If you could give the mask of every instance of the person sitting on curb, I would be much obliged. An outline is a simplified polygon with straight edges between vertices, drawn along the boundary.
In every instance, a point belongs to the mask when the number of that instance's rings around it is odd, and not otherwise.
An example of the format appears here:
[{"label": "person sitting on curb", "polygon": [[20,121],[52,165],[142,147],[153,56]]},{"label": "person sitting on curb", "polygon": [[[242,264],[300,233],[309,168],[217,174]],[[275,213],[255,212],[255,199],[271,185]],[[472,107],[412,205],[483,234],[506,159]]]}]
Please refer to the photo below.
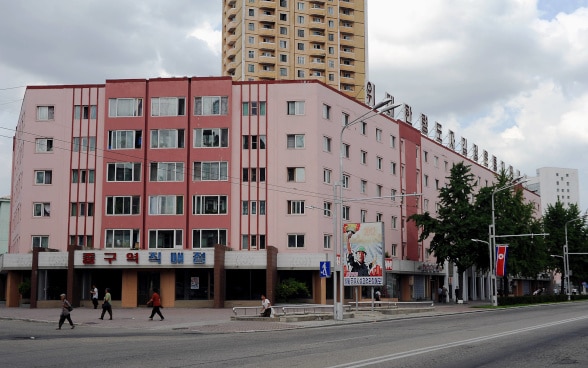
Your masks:
[{"label": "person sitting on curb", "polygon": [[262,317],[270,317],[271,315],[271,304],[269,298],[268,300],[264,294],[262,294],[261,297],[262,305],[260,315]]}]

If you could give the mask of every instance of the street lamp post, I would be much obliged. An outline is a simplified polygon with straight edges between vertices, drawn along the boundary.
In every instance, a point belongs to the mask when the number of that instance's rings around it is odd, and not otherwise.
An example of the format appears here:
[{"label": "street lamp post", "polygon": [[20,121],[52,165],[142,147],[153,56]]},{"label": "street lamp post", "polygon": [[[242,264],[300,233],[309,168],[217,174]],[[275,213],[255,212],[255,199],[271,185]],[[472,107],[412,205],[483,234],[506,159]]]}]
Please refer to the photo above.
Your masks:
[{"label": "street lamp post", "polygon": [[568,301],[572,300],[571,299],[571,286],[570,282],[569,257],[568,241],[567,230],[567,226],[569,223],[581,220],[584,220],[586,216],[581,216],[583,217],[578,217],[568,221],[564,224],[565,242],[563,251],[564,253],[563,257],[564,259],[564,273],[565,273],[564,277],[567,284],[566,291]]},{"label": "street lamp post", "polygon": [[[342,226],[339,226],[339,218],[341,218],[341,224],[344,209],[343,204],[343,186],[344,182],[343,165],[344,152],[343,149],[343,135],[346,129],[364,120],[394,109],[402,105],[395,105],[385,106],[393,101],[390,99],[386,99],[377,104],[367,112],[342,127],[340,132],[339,149],[339,182],[335,183],[334,194],[334,207],[339,209],[339,213],[335,213],[333,218],[334,228],[334,258],[336,263],[337,249],[340,246],[341,256],[340,266],[336,267],[339,273],[339,295],[342,301],[338,303],[335,272],[333,279],[333,309],[334,307],[333,316],[334,320],[343,320],[344,283],[343,267],[344,245],[342,234]],[[339,184],[339,191],[335,188]],[[374,115],[367,116],[372,113]],[[381,110],[377,110],[383,107]]]},{"label": "street lamp post", "polygon": [[[513,180],[512,184],[499,188],[493,191],[491,197],[491,206],[492,222],[489,228],[489,238],[491,246],[491,262],[494,266],[496,247],[496,242],[495,219],[495,208],[494,195],[499,192],[513,187],[521,184],[527,181],[527,179],[520,181],[523,177],[522,176]],[[492,305],[497,307],[496,284],[496,270],[494,270],[492,277]]]},{"label": "street lamp post", "polygon": [[[564,276],[562,279],[562,283],[565,284],[565,279],[567,274],[568,276],[568,271],[567,267],[568,267],[565,256],[555,255],[550,255],[551,257],[558,258],[562,258],[564,265]],[[566,293],[568,296],[568,300],[572,299],[571,298],[567,292]],[[564,255],[568,255],[567,254],[565,250],[565,245],[564,247]]]}]

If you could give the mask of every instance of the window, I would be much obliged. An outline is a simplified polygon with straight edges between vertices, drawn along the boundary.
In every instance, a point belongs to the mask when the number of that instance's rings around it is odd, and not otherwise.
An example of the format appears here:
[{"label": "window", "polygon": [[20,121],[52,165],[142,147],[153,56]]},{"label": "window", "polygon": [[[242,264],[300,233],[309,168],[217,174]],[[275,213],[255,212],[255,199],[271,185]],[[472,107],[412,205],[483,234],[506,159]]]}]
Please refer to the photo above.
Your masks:
[{"label": "window", "polygon": [[254,44],[255,42],[255,37],[253,36],[249,36],[248,39],[248,43],[250,44]]},{"label": "window", "polygon": [[41,121],[54,120],[54,106],[37,106],[37,120]]},{"label": "window", "polygon": [[343,113],[342,114],[342,125],[346,126],[347,125],[349,124],[349,114]]},{"label": "window", "polygon": [[244,215],[248,215],[249,213],[249,201],[242,201],[242,205],[241,214]]},{"label": "window", "polygon": [[32,236],[32,247],[35,248],[48,248],[49,236],[40,236],[36,235],[38,236]]},{"label": "window", "polygon": [[140,214],[140,196],[106,196],[106,215],[136,215]]},{"label": "window", "polygon": [[360,160],[361,164],[362,164],[366,165],[367,163],[367,152],[362,150],[360,153]]},{"label": "window", "polygon": [[227,245],[227,229],[192,229],[192,248],[210,248],[215,246],[216,244]]},{"label": "window", "polygon": [[280,62],[284,62],[284,63],[288,61],[288,55],[286,54],[280,54],[279,58],[280,60]]},{"label": "window", "polygon": [[378,184],[376,187],[376,196],[378,197],[382,197],[383,190],[383,186]]},{"label": "window", "polygon": [[141,148],[142,144],[142,130],[135,131],[131,130],[116,130],[114,131],[108,131],[108,149],[116,150],[119,149],[137,149]]},{"label": "window", "polygon": [[303,29],[298,29],[297,32],[298,37],[303,38],[305,37],[305,30]]},{"label": "window", "polygon": [[345,220],[350,220],[350,207],[348,206],[343,206],[342,211],[342,219]]},{"label": "window", "polygon": [[184,162],[150,162],[150,181],[155,182],[184,182]]},{"label": "window", "polygon": [[376,158],[376,168],[381,171],[383,167],[383,158],[378,156]]},{"label": "window", "polygon": [[151,116],[185,116],[185,97],[159,97],[157,98],[151,98]]},{"label": "window", "polygon": [[36,148],[36,152],[39,153],[43,153],[52,152],[53,150],[53,139],[49,138],[39,138],[35,139]]},{"label": "window", "polygon": [[428,199],[424,199],[423,204],[425,212],[426,211],[428,211],[429,207],[429,201]]},{"label": "window", "polygon": [[249,136],[246,135],[242,136],[242,145],[243,149],[252,149],[254,150],[259,149],[266,149],[266,136],[264,135],[256,136],[258,135],[253,135]]},{"label": "window", "polygon": [[288,200],[287,202],[288,210],[287,214],[304,214],[304,210],[305,208],[304,203],[306,203],[302,200]]},{"label": "window", "polygon": [[183,214],[183,196],[169,195],[161,195],[157,196],[149,196],[149,215],[179,215]]},{"label": "window", "polygon": [[305,111],[305,102],[303,101],[288,101],[287,104],[287,114],[290,115],[304,115]]},{"label": "window", "polygon": [[397,244],[392,244],[391,247],[391,256],[397,256]]},{"label": "window", "polygon": [[297,70],[297,77],[300,78],[305,78],[305,71],[303,70]]},{"label": "window", "polygon": [[177,229],[175,230],[149,230],[149,240],[148,244],[149,248],[183,248],[183,229]]},{"label": "window", "polygon": [[304,242],[305,238],[303,234],[288,234],[288,248],[303,248],[304,246]]},{"label": "window", "polygon": [[377,142],[381,142],[382,140],[382,130],[378,128],[376,128],[376,140]]},{"label": "window", "polygon": [[362,135],[367,135],[367,123],[363,121],[361,122],[360,131]]},{"label": "window", "polygon": [[92,169],[88,170],[73,169],[72,172],[72,183],[94,183],[95,181],[95,170]]},{"label": "window", "polygon": [[[265,173],[265,168],[243,168],[242,171],[242,181],[245,182],[265,182],[266,178]],[[259,171],[259,175],[258,177],[258,173]]]},{"label": "window", "polygon": [[323,104],[323,118],[326,119],[330,120],[331,116],[331,106],[327,105],[328,104]]},{"label": "window", "polygon": [[367,192],[367,181],[362,179],[360,182],[360,191],[363,195],[364,194]]},{"label": "window", "polygon": [[305,146],[305,135],[303,134],[288,134],[287,137],[287,148],[290,149],[303,149]]},{"label": "window", "polygon": [[227,203],[228,203],[226,195],[208,195],[204,196],[193,196],[193,210],[192,214],[196,215],[211,214],[227,214]]},{"label": "window", "polygon": [[139,244],[139,229],[106,229],[105,233],[105,248],[133,248],[135,244]]},{"label": "window", "polygon": [[142,108],[143,98],[113,98],[109,100],[109,117],[135,117],[142,116]]},{"label": "window", "polygon": [[305,64],[305,57],[303,56],[297,56],[297,64]]},{"label": "window", "polygon": [[35,172],[34,170],[35,180],[35,184],[40,185],[47,185],[52,184],[52,170],[36,170]]},{"label": "window", "polygon": [[429,179],[428,175],[424,175],[424,186],[427,187],[429,186]]},{"label": "window", "polygon": [[33,206],[33,216],[36,217],[50,217],[50,203],[48,202],[45,202],[41,203],[34,203]]},{"label": "window", "polygon": [[383,216],[383,214],[381,213],[376,213],[376,222],[382,222]]},{"label": "window", "polygon": [[330,217],[331,215],[332,207],[332,203],[330,202],[323,202],[323,215],[327,217]]},{"label": "window", "polygon": [[330,137],[325,137],[324,135],[323,140],[323,151],[326,152],[331,152],[331,148],[332,140]]},{"label": "window", "polygon": [[137,182],[141,181],[141,163],[123,162],[116,163],[107,163],[107,182]]},{"label": "window", "polygon": [[255,14],[255,9],[251,8],[249,9],[248,10],[248,15],[250,16],[254,16]]},{"label": "window", "polygon": [[264,116],[266,113],[266,102],[261,100],[258,104],[258,102],[243,102],[242,105],[242,112],[243,116],[257,116],[258,114],[258,109],[259,111],[259,115]]},{"label": "window", "polygon": [[[332,42],[334,42],[334,35],[333,33],[329,33],[328,36],[328,40]],[[331,7],[330,9],[332,9]]]},{"label": "window", "polygon": [[280,68],[280,76],[286,76],[288,75],[287,70],[287,68]]},{"label": "window", "polygon": [[200,97],[195,97],[194,115],[198,116],[223,115],[228,115],[228,96],[222,96],[220,97],[216,96],[204,96]]},{"label": "window", "polygon": [[254,23],[248,23],[248,30],[252,31],[256,28],[255,27]]},{"label": "window", "polygon": [[248,58],[254,58],[255,56],[255,51],[253,50],[249,50],[248,53]]},{"label": "window", "polygon": [[395,189],[391,189],[391,199],[392,201],[396,201],[397,190]]},{"label": "window", "polygon": [[304,3],[302,2],[297,2],[297,9],[300,10],[304,10]]},{"label": "window", "polygon": [[159,130],[151,130],[150,141],[150,148],[184,148],[184,129],[161,129]]},{"label": "window", "polygon": [[297,23],[300,24],[304,24],[305,22],[305,17],[303,16],[297,16]]},{"label": "window", "polygon": [[305,180],[305,168],[301,167],[288,167],[287,170],[287,181],[290,182],[304,182]]},{"label": "window", "polygon": [[193,181],[228,181],[228,162],[213,162],[194,162],[193,175]]},{"label": "window", "polygon": [[342,145],[343,151],[343,156],[348,159],[350,158],[350,145],[348,144],[343,143]]},{"label": "window", "polygon": [[331,249],[332,239],[332,235],[326,234],[324,234],[323,237],[323,245],[324,249]]},{"label": "window", "polygon": [[395,148],[396,146],[396,137],[394,135],[390,135],[390,146],[391,148]]},{"label": "window", "polygon": [[209,148],[228,147],[228,128],[214,128],[212,129],[194,129],[194,148]]},{"label": "window", "polygon": [[[90,202],[86,203],[85,202],[82,202],[78,203],[71,203],[71,208],[70,215],[75,217],[79,215],[81,217],[89,216],[90,217],[94,215],[94,203]],[[79,212],[78,210],[79,207]]]},{"label": "window", "polygon": [[253,73],[255,72],[255,65],[253,64],[249,64],[247,65],[248,69],[248,72]]},{"label": "window", "polygon": [[95,151],[96,147],[96,137],[92,136],[93,137],[74,137],[72,143],[72,148],[73,152],[77,152],[81,151],[84,152],[91,151]]},{"label": "window", "polygon": [[282,48],[287,48],[287,41],[285,40],[280,40],[279,43],[279,47]]},{"label": "window", "polygon": [[390,165],[390,170],[393,175],[396,175],[396,164],[395,162],[391,162]]},{"label": "window", "polygon": [[92,119],[96,119],[97,115],[97,106],[95,105],[87,106],[89,105],[75,105],[74,108],[74,119],[83,119],[85,120],[89,118]]},{"label": "window", "polygon": [[332,170],[328,169],[323,169],[323,183],[330,184],[331,182],[331,180]]},{"label": "window", "polygon": [[424,150],[423,155],[424,162],[428,162],[428,153],[429,152],[425,151]]},{"label": "window", "polygon": [[343,180],[342,187],[345,188],[349,188],[349,186],[350,176],[346,174],[343,174]]},{"label": "window", "polygon": [[391,227],[392,229],[396,229],[397,227],[397,216],[392,216],[391,219]]},{"label": "window", "polygon": [[435,179],[435,189],[438,189],[436,190],[440,189],[440,183],[439,179]]},{"label": "window", "polygon": [[[285,13],[280,13],[279,16],[279,20],[282,21],[287,21],[287,14]],[[285,28],[287,27],[282,27]]]},{"label": "window", "polygon": [[361,222],[363,223],[367,222],[367,210],[361,210],[360,215]]}]

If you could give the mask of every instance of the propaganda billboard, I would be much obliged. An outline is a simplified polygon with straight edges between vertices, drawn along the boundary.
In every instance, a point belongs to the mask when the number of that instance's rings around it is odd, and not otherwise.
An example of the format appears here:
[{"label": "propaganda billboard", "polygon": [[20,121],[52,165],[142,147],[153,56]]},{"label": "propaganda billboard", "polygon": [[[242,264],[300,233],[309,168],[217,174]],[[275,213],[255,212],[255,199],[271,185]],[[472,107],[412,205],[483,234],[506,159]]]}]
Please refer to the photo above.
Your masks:
[{"label": "propaganda billboard", "polygon": [[384,235],[382,222],[375,223],[348,223],[343,225],[344,252],[344,286],[380,286],[384,284],[383,276],[384,258]]}]

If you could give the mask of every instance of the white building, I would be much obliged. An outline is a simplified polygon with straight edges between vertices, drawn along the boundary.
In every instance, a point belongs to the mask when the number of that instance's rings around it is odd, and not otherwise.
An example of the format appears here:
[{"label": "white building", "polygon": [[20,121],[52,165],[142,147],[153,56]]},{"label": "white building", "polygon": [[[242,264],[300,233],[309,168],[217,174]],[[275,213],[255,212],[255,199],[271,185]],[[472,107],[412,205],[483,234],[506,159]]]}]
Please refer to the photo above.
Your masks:
[{"label": "white building", "polygon": [[574,169],[553,167],[545,167],[537,169],[537,177],[531,177],[527,183],[527,189],[535,192],[540,195],[542,212],[545,212],[549,204],[552,206],[559,200],[567,209],[571,204],[575,204],[580,207],[578,170]]}]

